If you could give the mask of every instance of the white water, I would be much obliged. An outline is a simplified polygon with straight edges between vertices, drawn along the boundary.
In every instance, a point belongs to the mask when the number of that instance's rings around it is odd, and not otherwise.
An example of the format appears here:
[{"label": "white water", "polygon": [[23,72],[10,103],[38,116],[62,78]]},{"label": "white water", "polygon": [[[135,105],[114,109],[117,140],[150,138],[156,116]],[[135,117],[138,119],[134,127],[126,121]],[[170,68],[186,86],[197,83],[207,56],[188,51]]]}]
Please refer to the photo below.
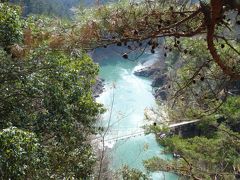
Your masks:
[{"label": "white water", "polygon": [[[105,127],[110,126],[106,139],[109,139],[119,137],[133,133],[137,133],[143,130],[141,126],[145,124],[144,115],[144,110],[147,108],[156,107],[155,99],[152,94],[151,81],[145,78],[140,78],[134,75],[133,73],[136,68],[140,68],[143,66],[138,62],[149,60],[148,63],[155,61],[159,57],[156,55],[150,55],[145,53],[138,61],[129,61],[121,58],[122,48],[112,47],[106,49],[102,48],[95,51],[92,56],[100,64],[100,77],[105,79],[105,92],[96,100],[103,104],[108,111],[103,115],[101,125]],[[157,144],[154,135],[142,135],[122,140],[118,140],[106,141],[106,146],[112,149],[109,155],[111,168],[115,170],[126,164],[132,168],[136,168],[144,171],[143,161],[154,156],[159,156],[164,159],[171,158],[171,155],[162,154],[163,148]],[[169,173],[165,173],[161,172],[152,174],[152,178],[158,180],[163,179],[172,180],[177,179],[177,176]],[[110,112],[112,108],[112,115],[110,119]],[[134,60],[134,55],[129,57]]]}]

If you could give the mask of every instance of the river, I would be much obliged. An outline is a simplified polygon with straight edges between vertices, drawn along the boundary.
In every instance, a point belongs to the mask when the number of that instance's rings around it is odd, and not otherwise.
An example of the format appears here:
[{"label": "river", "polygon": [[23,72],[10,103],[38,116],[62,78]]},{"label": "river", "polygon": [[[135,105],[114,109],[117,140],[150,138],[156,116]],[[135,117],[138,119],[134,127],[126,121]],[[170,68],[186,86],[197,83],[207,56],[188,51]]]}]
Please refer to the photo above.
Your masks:
[{"label": "river", "polygon": [[[141,63],[144,61],[150,63],[158,58],[157,54],[153,54],[144,53],[141,57],[136,60],[137,54],[133,54],[129,59],[135,60],[133,61],[124,59],[120,56],[127,50],[120,47],[113,47],[96,49],[92,55],[94,60],[100,65],[100,77],[105,80],[105,91],[100,96],[97,101],[103,104],[107,110],[105,114],[102,117],[101,125],[109,129],[105,139],[107,139],[105,143],[106,146],[112,149],[108,155],[110,158],[110,167],[115,170],[126,164],[127,165],[132,168],[136,168],[144,171],[143,161],[154,156],[159,156],[164,159],[172,158],[171,155],[162,154],[163,147],[159,146],[155,139],[154,135],[138,135],[135,137],[127,138],[120,140],[115,139],[123,137],[126,135],[137,133],[143,131],[141,127],[147,122],[144,119],[144,112],[146,108],[156,107],[156,103],[152,93],[151,81],[149,79],[137,77],[133,73],[135,69],[142,67]],[[178,177],[169,173],[160,172],[151,174],[153,179],[159,180],[161,179],[174,180]]]}]

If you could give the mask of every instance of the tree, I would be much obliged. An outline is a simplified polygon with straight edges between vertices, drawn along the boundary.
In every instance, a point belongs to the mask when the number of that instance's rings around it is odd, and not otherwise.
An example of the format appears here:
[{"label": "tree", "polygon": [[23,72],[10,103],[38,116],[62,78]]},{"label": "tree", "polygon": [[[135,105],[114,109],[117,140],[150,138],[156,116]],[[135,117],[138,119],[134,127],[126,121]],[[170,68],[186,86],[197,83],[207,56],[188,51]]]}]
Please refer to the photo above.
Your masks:
[{"label": "tree", "polygon": [[10,6],[5,3],[0,3],[0,10],[1,8],[0,15],[0,28],[1,26],[0,33],[0,46],[7,48],[15,43],[17,43],[21,40],[22,34],[21,27],[22,29],[23,23],[19,14],[20,12],[20,8],[14,6]]},{"label": "tree", "polygon": [[15,61],[6,57],[1,62],[1,104],[0,102],[1,121],[0,125],[1,129],[8,128],[9,124],[22,129],[27,129],[36,134],[47,153],[50,159],[51,173],[61,176],[64,174],[67,176],[85,177],[89,176],[94,160],[91,148],[88,141],[88,137],[95,131],[93,126],[95,123],[96,117],[100,112],[100,105],[96,104],[91,94],[91,86],[94,82],[97,71],[96,67],[88,57],[84,56],[82,59],[69,57],[61,53],[45,52],[43,56],[40,50],[40,54],[34,54],[32,58],[28,60],[19,60]]},{"label": "tree", "polygon": [[[168,86],[173,99],[171,108],[178,113],[179,109],[183,110],[179,117],[191,119],[196,118],[203,119],[200,126],[208,128],[212,132],[206,133],[206,128],[200,137],[190,138],[185,138],[174,137],[167,139],[164,143],[169,148],[171,153],[177,152],[181,155],[179,159],[169,163],[158,158],[147,161],[146,165],[150,170],[157,171],[162,170],[169,171],[194,179],[216,178],[221,179],[227,178],[228,179],[239,177],[239,131],[231,125],[233,122],[239,125],[239,118],[233,120],[229,114],[238,114],[240,110],[227,108],[228,116],[226,118],[223,114],[224,105],[228,106],[231,101],[237,102],[236,98],[229,100],[227,98],[229,88],[235,80],[240,80],[239,52],[239,44],[233,27],[239,24],[238,19],[240,8],[239,1],[216,0],[207,1],[200,1],[200,4],[190,6],[172,1],[163,1],[147,1],[139,3],[132,3],[124,2],[120,4],[105,6],[83,12],[79,12],[79,19],[85,19],[89,17],[86,21],[82,21],[74,27],[75,40],[77,45],[92,48],[98,46],[106,46],[113,43],[119,46],[124,46],[128,47],[129,51],[140,49],[144,51],[149,49],[153,54],[159,46],[159,38],[166,37],[165,57],[172,53],[173,50],[181,53],[181,63],[179,69],[173,69],[177,72]],[[128,51],[121,56],[128,60]],[[222,121],[219,117],[224,116],[226,120]]]},{"label": "tree", "polygon": [[176,136],[162,140],[161,139],[162,143],[167,147],[167,151],[169,152],[178,154],[180,158],[176,160],[168,161],[163,160],[157,157],[155,157],[144,162],[149,171],[158,171],[160,170],[172,172],[180,175],[183,177],[187,177],[193,179],[234,179],[238,177],[239,169],[239,137],[239,133],[235,133],[223,126],[220,126],[220,131],[216,134],[214,138],[196,137],[188,139],[184,139]]},{"label": "tree", "polygon": [[[75,179],[87,178],[92,175],[95,158],[91,144],[91,136],[96,133],[95,123],[99,114],[103,111],[101,105],[96,103],[92,95],[92,87],[95,82],[96,76],[98,72],[98,66],[82,51],[73,52],[73,48],[68,51],[62,51],[54,49],[54,43],[59,42],[58,36],[48,35],[48,29],[45,29],[45,18],[35,21],[31,18],[25,21],[25,28],[21,26],[19,30],[23,35],[22,41],[10,41],[6,44],[0,44],[0,128],[3,138],[1,138],[0,146],[2,146],[0,153],[1,159],[0,169],[2,178],[13,178],[24,179],[31,175],[31,178],[40,179],[53,178],[57,179],[68,178],[77,178]],[[12,11],[13,6],[0,3],[0,6],[6,7],[0,9],[0,15],[8,11],[12,22],[18,24],[19,16],[18,12]],[[7,35],[10,37],[2,36],[11,39],[15,36],[15,30]],[[38,153],[41,149],[46,163],[40,162],[41,151]],[[9,50],[5,51],[4,46],[10,44]],[[11,23],[6,21],[7,25],[11,27]],[[8,162],[14,162],[15,164],[8,165]]]},{"label": "tree", "polygon": [[[156,157],[146,161],[145,164],[149,171],[169,171],[178,174],[182,177],[194,179],[236,179],[239,175],[239,146],[239,126],[240,122],[239,115],[239,96],[233,95],[229,96],[229,92],[233,90],[233,82],[224,73],[211,59],[211,54],[204,47],[204,40],[200,37],[195,37],[194,42],[186,38],[182,39],[177,48],[183,50],[176,62],[177,66],[171,64],[167,71],[171,75],[168,82],[165,86],[169,94],[169,98],[167,103],[170,112],[169,117],[172,122],[178,122],[183,119],[188,120],[197,119],[201,119],[200,123],[197,125],[195,130],[190,128],[188,130],[194,134],[198,134],[198,137],[170,136],[164,139],[159,138],[159,133],[169,134],[170,129],[165,129],[159,124],[149,127],[155,133],[159,143],[165,146],[165,150],[178,156],[178,158],[169,162]],[[175,48],[173,39],[169,38],[166,42],[165,47],[167,47],[168,58],[172,58]],[[222,43],[221,57],[229,57],[229,49]],[[197,128],[198,133],[194,133]]]},{"label": "tree", "polygon": [[[206,126],[213,126],[214,131],[209,134],[204,134],[200,137],[189,139],[174,137],[168,139],[164,142],[170,152],[176,151],[180,153],[180,159],[173,162],[163,162],[158,159],[146,163],[149,170],[154,164],[153,170],[166,170],[195,179],[204,178],[230,178],[239,176],[239,134],[237,129],[233,129],[230,122],[239,123],[238,118],[229,116],[233,114],[238,116],[238,110],[227,108],[231,103],[237,101],[230,99],[224,109],[219,109],[225,102],[226,98],[217,101],[215,94],[219,94],[218,87],[222,90],[226,90],[226,84],[221,86],[223,80],[239,80],[240,69],[239,64],[239,44],[236,40],[236,36],[228,33],[227,29],[234,30],[229,26],[239,22],[233,19],[238,17],[240,6],[238,1],[212,0],[208,3],[201,1],[200,5],[189,6],[171,1],[160,0],[162,1],[147,1],[143,3],[131,3],[125,2],[118,4],[103,6],[78,12],[78,17],[75,24],[67,27],[58,23],[47,22],[42,19],[38,20],[30,19],[30,23],[26,25],[24,32],[19,22],[19,13],[15,14],[14,7],[1,3],[0,14],[4,15],[7,11],[11,20],[3,18],[3,26],[3,40],[1,52],[0,73],[1,78],[0,93],[0,126],[1,130],[14,126],[34,134],[46,153],[48,164],[45,168],[47,177],[62,178],[85,178],[91,176],[94,159],[89,137],[96,132],[94,125],[97,115],[102,111],[101,106],[94,101],[91,95],[91,87],[97,73],[97,67],[81,49],[86,50],[115,43],[119,46],[127,46],[130,52],[138,48],[143,50],[149,49],[153,54],[159,45],[158,40],[162,37],[170,37],[167,41],[171,47],[185,55],[184,59],[189,62],[181,66],[173,83],[173,94],[177,100],[174,110],[189,106],[188,101],[179,101],[182,95],[189,98],[194,108],[181,116],[191,118],[198,113],[202,119],[206,118]],[[223,115],[227,116],[226,122],[219,122],[215,115]],[[201,96],[195,94],[203,89],[207,96]],[[228,17],[233,16],[230,11],[236,11],[236,15],[228,21]],[[212,114],[206,114],[207,110],[213,107]],[[128,53],[124,53],[123,58],[128,60]],[[197,147],[206,148],[207,154]],[[193,51],[189,51],[190,46],[196,47]],[[198,159],[203,163],[195,165]],[[16,28],[12,28],[10,24],[16,24]],[[133,171],[138,177],[141,173]],[[12,31],[6,32],[5,27]],[[185,38],[191,38],[187,43]],[[23,41],[21,41],[21,32],[23,36]],[[212,83],[209,87],[206,82]],[[159,161],[163,164],[159,167]],[[211,148],[206,147],[207,143]],[[131,41],[131,46],[127,43]],[[19,143],[24,145],[24,141]],[[213,149],[217,149],[214,154]],[[125,177],[129,177],[128,172]],[[166,52],[165,57],[169,56]]]},{"label": "tree", "polygon": [[[163,37],[174,37],[176,40],[182,37],[187,37],[189,38],[198,36],[205,37],[206,41],[205,48],[208,49],[214,62],[219,66],[224,73],[233,79],[240,79],[239,73],[238,58],[239,52],[237,48],[238,44],[234,41],[235,37],[228,36],[226,31],[222,33],[223,30],[229,29],[234,30],[229,26],[236,21],[227,20],[232,10],[238,12],[240,11],[240,5],[238,1],[229,1],[225,0],[211,1],[208,3],[204,1],[200,1],[200,6],[189,6],[185,4],[180,4],[173,1],[167,2],[163,0],[161,1],[147,1],[144,3],[122,3],[122,4],[100,7],[95,11],[91,10],[82,12],[80,17],[84,19],[88,16],[92,18],[93,16],[97,17],[88,21],[82,26],[80,26],[82,36],[87,37],[84,33],[84,29],[92,29],[88,34],[88,39],[77,38],[78,44],[85,45],[87,48],[86,44],[92,47],[97,44],[104,45],[113,43],[124,44],[129,41],[133,41],[137,42],[150,39],[149,46],[153,50],[158,47],[158,38]],[[222,59],[219,54],[220,49],[218,41],[224,41],[231,48],[232,54],[231,60],[234,56],[235,63],[226,62],[226,59]],[[238,15],[234,16],[237,18]]]},{"label": "tree", "polygon": [[132,179],[133,180],[148,180],[149,178],[148,179],[147,175],[140,171],[136,169],[131,169],[127,166],[124,166],[120,171],[120,175],[122,178],[124,180]]},{"label": "tree", "polygon": [[38,139],[37,139],[36,135],[30,132],[25,131],[18,129],[15,127],[9,127],[11,128],[3,129],[0,133],[0,149],[1,147],[0,154],[0,175],[1,179],[27,179],[34,176],[38,179],[42,172],[44,165],[47,164],[47,159],[44,159],[44,153]]}]

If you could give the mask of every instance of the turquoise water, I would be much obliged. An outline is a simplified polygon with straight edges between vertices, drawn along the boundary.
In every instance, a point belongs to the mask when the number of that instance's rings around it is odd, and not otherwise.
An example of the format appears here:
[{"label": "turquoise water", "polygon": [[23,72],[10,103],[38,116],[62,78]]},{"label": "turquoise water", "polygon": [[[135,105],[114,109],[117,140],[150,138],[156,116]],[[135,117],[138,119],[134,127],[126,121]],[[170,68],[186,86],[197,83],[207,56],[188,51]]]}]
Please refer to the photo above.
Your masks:
[{"label": "turquoise water", "polygon": [[[103,94],[101,94],[97,101],[103,103],[107,111],[102,118],[102,126],[106,127],[109,125],[108,135],[106,139],[112,139],[135,133],[142,131],[141,126],[145,124],[147,120],[144,120],[144,110],[147,108],[156,107],[155,99],[152,94],[151,82],[147,79],[138,77],[133,74],[134,69],[142,67],[141,66],[140,62],[147,60],[152,60],[157,59],[158,55],[152,55],[145,53],[141,58],[136,61],[131,61],[121,58],[121,54],[124,49],[111,47],[106,49],[97,49],[93,54],[93,58],[100,64],[100,77],[105,79],[105,90]],[[144,170],[142,161],[154,156],[159,156],[165,159],[171,158],[171,155],[166,155],[161,153],[163,149],[156,142],[154,135],[140,135],[138,136],[120,140],[116,140],[107,141],[106,144],[111,149],[111,153],[109,155],[111,168],[115,170],[126,164],[133,168]],[[167,173],[152,173],[152,178],[157,180],[161,179],[176,180],[177,176]],[[134,60],[134,55],[129,58]],[[112,114],[110,118],[110,111],[112,111]]]}]

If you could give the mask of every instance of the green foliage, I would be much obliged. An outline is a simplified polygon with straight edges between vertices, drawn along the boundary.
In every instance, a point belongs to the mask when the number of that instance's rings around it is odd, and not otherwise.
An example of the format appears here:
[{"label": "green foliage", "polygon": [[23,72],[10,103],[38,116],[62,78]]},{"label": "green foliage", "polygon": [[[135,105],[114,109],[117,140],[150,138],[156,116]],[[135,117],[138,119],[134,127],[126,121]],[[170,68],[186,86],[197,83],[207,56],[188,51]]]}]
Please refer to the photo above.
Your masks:
[{"label": "green foliage", "polygon": [[227,122],[227,124],[231,125],[232,126],[239,125],[240,117],[240,97],[238,96],[234,96],[232,97],[228,97],[226,102],[225,102],[223,106],[221,106],[220,111],[221,114],[226,118]]},{"label": "green foliage", "polygon": [[[20,19],[19,11],[14,6],[10,6],[6,4],[0,4],[4,8],[0,10],[1,14],[0,23],[6,23],[6,26],[0,26],[2,34],[0,48],[0,131],[2,131],[0,156],[5,158],[1,158],[1,177],[23,179],[33,178],[34,179],[47,179],[52,178],[56,179],[71,178],[79,179],[90,177],[93,172],[93,167],[96,160],[90,142],[90,137],[97,132],[95,127],[96,117],[103,112],[101,104],[96,103],[92,95],[92,88],[98,73],[98,67],[84,52],[72,53],[71,47],[66,51],[57,51],[49,47],[49,40],[41,38],[51,32],[49,28],[45,23],[49,23],[49,18],[43,20],[31,18],[26,22]],[[24,33],[24,41],[19,41],[24,23],[28,26],[29,30]],[[6,53],[6,46],[20,42],[11,47]],[[59,28],[55,28],[54,33],[58,33]],[[8,12],[6,17],[4,12]],[[10,27],[10,32],[6,30]],[[8,128],[13,126],[17,128]]]},{"label": "green foliage", "polygon": [[1,179],[27,179],[33,177],[38,178],[42,171],[42,167],[47,163],[43,153],[41,145],[40,146],[39,141],[36,137],[36,135],[30,132],[21,130],[15,127],[11,127],[0,131],[0,175]]},{"label": "green foliage", "polygon": [[[23,21],[20,17],[20,9],[1,2],[0,17],[0,125],[1,158],[1,175],[10,178],[27,179],[30,175],[39,179],[53,178],[58,179],[70,178],[75,179],[87,178],[91,176],[95,159],[89,137],[97,131],[94,127],[97,115],[102,112],[101,106],[94,101],[91,92],[91,88],[98,72],[98,68],[87,55],[73,48],[86,48],[95,47],[100,38],[108,36],[115,42],[125,43],[126,39],[134,40],[145,39],[161,33],[172,33],[176,28],[172,28],[168,31],[164,29],[183,19],[189,12],[175,14],[172,7],[163,0],[152,3],[141,3],[136,6],[125,1],[118,4],[111,4],[98,8],[94,8],[78,12],[78,24],[67,28],[51,22],[49,18],[43,19],[29,18],[27,25],[31,31],[25,34],[23,43],[27,48],[17,45],[17,54],[20,50],[22,55],[14,58],[9,56],[9,46],[21,42]],[[221,91],[225,88],[221,83],[228,80],[212,60],[204,40],[201,36],[192,39],[176,38],[168,39],[171,52],[167,57],[169,70],[173,68],[175,77],[170,87],[170,93],[175,96],[173,117],[194,119],[209,116],[201,125],[205,130],[213,131],[205,127],[214,126],[214,133],[203,133],[201,137],[197,137],[185,139],[176,136],[162,139],[161,142],[169,152],[180,154],[180,159],[169,162],[156,158],[146,161],[146,165],[149,170],[156,171],[160,170],[172,172],[195,179],[207,179],[211,178],[232,179],[239,169],[239,133],[233,131],[233,125],[239,125],[239,98],[230,98],[225,102],[225,96],[221,95]],[[46,15],[55,14],[61,16],[65,13],[64,2],[49,1],[46,9],[47,1],[43,0],[36,1],[26,0],[27,8],[25,13],[37,13]],[[238,60],[230,55],[239,49],[234,41],[232,43],[236,50],[226,44],[216,45],[222,59],[229,63],[229,67],[239,70]],[[202,16],[200,15],[178,27],[180,32],[188,32],[198,27],[202,22]],[[136,170],[124,167],[122,171],[122,179],[147,179],[146,175]],[[156,133],[169,130],[158,126],[153,126],[149,128]],[[219,115],[226,117],[225,127],[216,121]],[[194,7],[189,7],[189,11],[197,10]],[[155,42],[150,48],[156,48]],[[8,128],[13,126],[20,129]],[[176,10],[183,10],[176,6]],[[45,35],[50,37],[41,39]],[[43,158],[45,159],[45,163],[41,163]],[[157,41],[153,37],[151,41]],[[177,63],[178,68],[174,69]],[[28,40],[29,44],[24,44]],[[9,161],[14,163],[9,165]]]},{"label": "green foliage", "polygon": [[136,169],[131,169],[127,166],[124,166],[120,171],[120,175],[121,175],[123,180],[130,180],[128,179],[135,180],[147,180],[149,179],[147,175],[140,171]]},{"label": "green foliage", "polygon": [[[216,65],[211,58],[210,54],[206,48],[206,43],[203,38],[199,37],[193,38],[179,38],[177,41],[178,46],[175,47],[176,43],[174,38],[168,38],[167,44],[166,46],[173,49],[173,51],[170,55],[176,50],[180,51],[180,55],[177,64],[177,68],[170,69],[169,72],[171,74],[171,78],[169,82],[170,87],[168,90],[169,96],[173,96],[172,101],[167,102],[170,104],[174,103],[175,105],[172,109],[170,115],[172,119],[195,119],[210,115],[215,112],[217,108],[221,106],[226,95],[223,93],[226,88],[225,84],[228,79],[223,73]],[[227,54],[222,51],[222,56],[227,56]]]},{"label": "green foliage", "polygon": [[[180,175],[184,177],[195,179],[212,179],[216,178],[223,179],[234,179],[238,173],[240,164],[239,163],[239,119],[240,115],[239,102],[239,96],[233,96],[227,97],[227,92],[232,88],[225,83],[230,81],[212,60],[210,55],[206,48],[206,43],[202,37],[196,37],[193,39],[181,38],[177,39],[177,48],[176,45],[176,39],[172,38],[168,38],[166,42],[168,49],[172,49],[167,58],[169,65],[172,65],[173,52],[177,50],[181,53],[177,62],[177,68],[174,66],[168,70],[172,78],[169,82],[170,85],[168,91],[173,100],[168,102],[169,107],[171,107],[170,118],[175,122],[181,119],[203,119],[197,126],[200,133],[200,137],[189,138],[176,136],[159,139],[159,141],[165,148],[166,152],[174,153],[181,156],[179,158],[168,161],[155,157],[145,162],[147,169],[151,171],[169,171]],[[225,46],[217,47],[222,58],[225,59],[233,52],[227,45],[222,42]],[[163,131],[157,126],[150,126],[150,128],[156,134]],[[230,66],[234,64],[229,63]],[[234,45],[236,49],[238,47]]]},{"label": "green foliage", "polygon": [[168,162],[160,159],[156,157],[146,161],[145,164],[148,169],[152,171],[157,171],[161,170],[165,171],[169,171],[185,176],[190,176],[190,178],[192,173],[196,177],[203,179],[209,179],[217,175],[223,180],[226,174],[229,177],[234,177],[236,172],[235,171],[239,166],[239,156],[239,151],[240,143],[238,139],[240,134],[239,133],[235,133],[223,126],[222,125],[219,132],[215,138],[196,137],[188,139],[183,139],[177,136],[170,138],[166,138],[163,143],[167,148],[169,152],[178,154],[180,155],[180,159]]},{"label": "green foliage", "polygon": [[94,157],[87,139],[95,130],[93,126],[97,115],[101,112],[99,104],[95,103],[91,93],[91,87],[95,81],[95,77],[98,71],[96,66],[86,54],[81,58],[71,57],[63,53],[47,51],[47,49],[39,49],[29,55],[29,59],[21,60],[15,60],[11,59],[1,50],[0,72],[1,76],[1,83],[0,87],[1,91],[0,113],[1,113],[0,129],[8,128],[10,124],[19,128],[27,129],[37,134],[41,142],[45,145],[45,149],[50,159],[50,171],[56,176],[65,177],[63,176],[86,177],[90,175],[94,161]]},{"label": "green foliage", "polygon": [[11,45],[20,41],[22,37],[22,31],[23,21],[21,20],[20,13],[20,8],[19,8],[15,6],[11,6],[6,3],[0,3],[0,46],[6,48]]}]

